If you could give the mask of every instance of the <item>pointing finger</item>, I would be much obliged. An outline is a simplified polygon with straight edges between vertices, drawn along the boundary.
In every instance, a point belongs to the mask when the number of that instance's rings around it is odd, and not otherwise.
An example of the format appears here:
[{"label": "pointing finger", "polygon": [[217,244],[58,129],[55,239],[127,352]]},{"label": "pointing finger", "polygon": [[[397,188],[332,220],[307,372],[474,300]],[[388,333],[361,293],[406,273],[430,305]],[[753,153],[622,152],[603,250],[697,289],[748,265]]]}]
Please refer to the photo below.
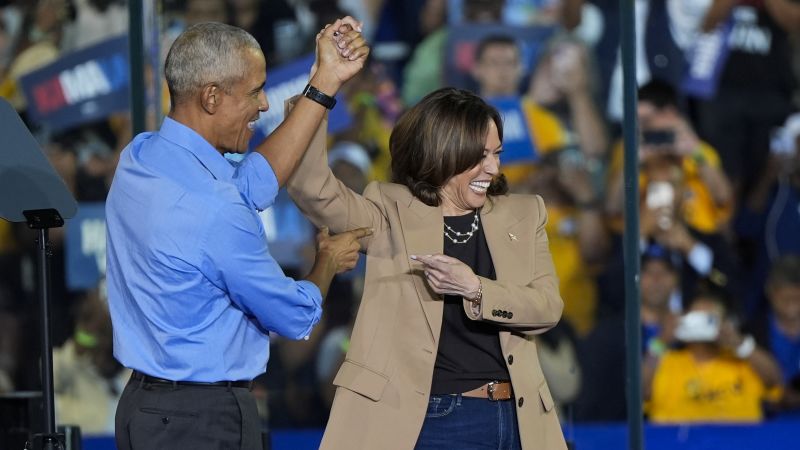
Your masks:
[{"label": "pointing finger", "polygon": [[347,233],[351,234],[355,239],[360,239],[372,235],[374,231],[372,228],[364,227],[366,228],[360,228],[348,231]]}]

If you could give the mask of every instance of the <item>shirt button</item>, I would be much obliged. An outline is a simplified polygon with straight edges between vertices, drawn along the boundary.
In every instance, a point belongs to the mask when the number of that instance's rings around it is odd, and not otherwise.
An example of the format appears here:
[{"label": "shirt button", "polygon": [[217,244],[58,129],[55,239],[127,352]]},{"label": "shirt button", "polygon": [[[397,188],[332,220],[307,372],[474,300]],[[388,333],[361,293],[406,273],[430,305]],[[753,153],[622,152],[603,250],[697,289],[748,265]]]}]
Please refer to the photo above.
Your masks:
[{"label": "shirt button", "polygon": [[509,355],[507,359],[509,365],[513,364],[513,359],[514,361],[513,355]]},{"label": "shirt button", "polygon": [[524,398],[522,397],[521,396],[518,400],[518,406],[521,407],[522,407],[524,402]]}]

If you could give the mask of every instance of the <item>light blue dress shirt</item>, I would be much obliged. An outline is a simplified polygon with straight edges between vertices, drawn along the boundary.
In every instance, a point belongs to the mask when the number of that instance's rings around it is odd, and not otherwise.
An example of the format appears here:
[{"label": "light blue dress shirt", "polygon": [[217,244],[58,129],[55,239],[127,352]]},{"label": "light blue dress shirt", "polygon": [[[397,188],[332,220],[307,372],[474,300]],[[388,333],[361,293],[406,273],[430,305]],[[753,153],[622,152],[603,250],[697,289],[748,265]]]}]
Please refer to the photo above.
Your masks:
[{"label": "light blue dress shirt", "polygon": [[239,163],[230,162],[193,130],[167,117],[159,132],[138,134],[122,153],[106,204],[107,224],[107,279],[109,306],[113,324],[115,357],[125,366],[153,376],[173,380],[209,382],[227,380],[249,380],[265,372],[269,351],[269,331],[293,339],[306,338],[321,316],[321,293],[315,284],[286,277],[269,252],[263,226],[257,211],[271,206],[278,191],[278,182],[268,162],[259,153],[251,153]]}]

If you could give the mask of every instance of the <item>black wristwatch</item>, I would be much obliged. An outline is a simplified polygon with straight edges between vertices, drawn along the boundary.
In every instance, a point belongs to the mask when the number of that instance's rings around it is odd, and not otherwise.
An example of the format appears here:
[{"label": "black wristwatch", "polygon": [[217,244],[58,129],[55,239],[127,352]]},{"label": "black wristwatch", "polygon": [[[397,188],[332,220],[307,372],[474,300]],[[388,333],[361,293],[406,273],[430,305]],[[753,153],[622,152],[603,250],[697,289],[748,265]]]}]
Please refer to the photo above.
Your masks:
[{"label": "black wristwatch", "polygon": [[307,84],[303,90],[302,95],[318,103],[323,106],[327,109],[330,110],[336,105],[337,101],[334,97],[328,95],[322,92],[310,84]]}]

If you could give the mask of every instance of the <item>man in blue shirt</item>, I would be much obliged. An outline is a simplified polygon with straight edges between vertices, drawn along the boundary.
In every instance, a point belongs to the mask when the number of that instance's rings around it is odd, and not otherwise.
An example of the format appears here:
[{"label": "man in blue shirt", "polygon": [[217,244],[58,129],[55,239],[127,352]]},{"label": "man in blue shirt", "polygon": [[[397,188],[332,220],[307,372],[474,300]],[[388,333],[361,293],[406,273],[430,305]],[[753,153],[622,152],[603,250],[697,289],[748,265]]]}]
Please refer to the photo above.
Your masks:
[{"label": "man in blue shirt", "polygon": [[256,40],[244,30],[218,23],[204,23],[188,28],[173,44],[166,59],[165,73],[171,97],[171,111],[158,132],[138,134],[122,153],[106,205],[108,237],[107,283],[116,358],[135,372],[122,394],[116,416],[117,449],[260,449],[262,445],[255,401],[250,392],[251,380],[266,370],[270,331],[292,339],[306,338],[321,316],[321,302],[335,273],[353,268],[358,258],[358,240],[372,233],[364,228],[329,237],[326,229],[319,233],[316,262],[305,280],[296,281],[285,276],[269,252],[262,223],[256,212],[272,205],[279,188],[289,178],[340,86],[360,70],[369,52],[356,21],[347,16],[317,34],[317,56],[308,87],[290,115],[256,152],[250,153],[238,164],[224,159],[224,152],[245,153],[259,113],[268,109],[265,93],[265,58]]},{"label": "man in blue shirt", "polygon": [[772,354],[779,365],[783,376],[784,388],[780,407],[793,411],[800,408],[800,254],[788,254],[777,259],[771,267],[765,287],[770,306],[767,311],[763,311],[750,321],[748,328],[759,346],[765,348]]}]

